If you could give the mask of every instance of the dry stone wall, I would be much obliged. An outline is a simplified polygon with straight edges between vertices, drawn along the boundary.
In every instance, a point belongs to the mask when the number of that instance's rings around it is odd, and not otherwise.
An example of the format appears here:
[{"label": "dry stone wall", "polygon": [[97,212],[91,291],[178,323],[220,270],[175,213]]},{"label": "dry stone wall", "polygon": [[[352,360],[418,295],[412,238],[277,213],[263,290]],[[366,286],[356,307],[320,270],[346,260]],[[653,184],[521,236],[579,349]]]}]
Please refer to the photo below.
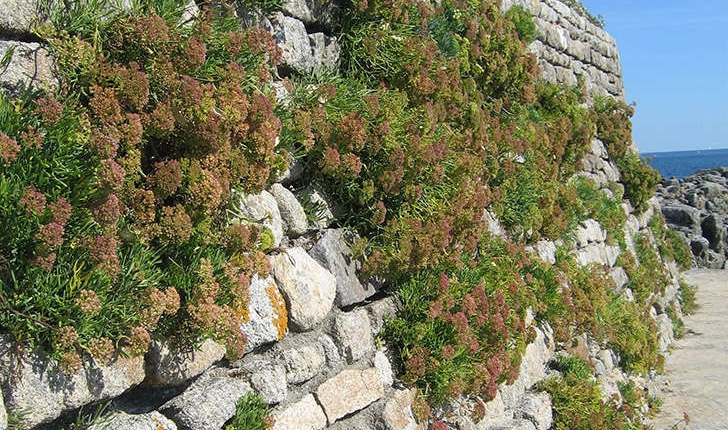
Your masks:
[{"label": "dry stone wall", "polygon": [[573,85],[577,85],[581,77],[589,94],[604,96],[608,95],[624,100],[624,90],[621,65],[615,39],[604,30],[559,0],[503,0],[504,11],[516,3],[532,13],[539,34],[537,39],[529,46],[529,50],[537,55],[543,77],[551,81]]},{"label": "dry stone wall", "polygon": [[[251,280],[249,316],[239,326],[249,339],[245,357],[231,364],[223,359],[224,347],[209,339],[196,350],[181,350],[163,341],[155,341],[144,360],[119,358],[107,366],[87,362],[79,376],[67,377],[42,353],[28,353],[21,358],[7,335],[0,338],[0,430],[7,428],[6,410],[22,420],[24,428],[55,429],[78,407],[112,399],[108,421],[91,428],[219,430],[234,414],[237,399],[253,390],[274,408],[275,430],[322,429],[357,429],[414,430],[426,428],[415,420],[412,408],[416,393],[396,379],[396,364],[386,347],[375,340],[386,319],[398,310],[394,298],[384,296],[378,283],[363,282],[357,275],[360,266],[347,244],[353,240],[343,230],[330,228],[333,208],[325,207],[323,218],[307,221],[301,200],[326,206],[326,198],[314,189],[291,189],[289,185],[298,179],[295,166],[259,195],[234,195],[239,215],[260,221],[273,232],[275,252],[271,253],[272,276]],[[619,59],[614,38],[557,0],[504,0],[504,8],[517,3],[534,13],[540,36],[529,48],[537,54],[545,79],[575,85],[581,75],[590,94],[624,97]],[[551,400],[547,394],[533,391],[535,384],[552,373],[549,365],[557,351],[551,327],[531,320],[536,340],[526,348],[518,377],[512,385],[501,385],[495,398],[485,405],[486,416],[476,422],[467,417],[479,400],[463,398],[446,418],[464,428],[484,430],[506,428],[547,430],[552,424]],[[336,3],[313,0],[285,0],[281,11],[267,16],[240,9],[241,19],[249,24],[255,22],[269,29],[284,53],[278,75],[337,68],[341,49],[334,34],[341,12]],[[37,17],[37,4],[32,0],[0,0],[0,10],[13,12],[0,18],[0,56],[16,47],[7,69],[0,74],[0,84],[6,92],[24,85],[53,85],[52,62],[43,47],[31,40],[30,25]],[[627,275],[614,264],[621,250],[607,243],[605,230],[594,220],[587,220],[577,229],[575,242],[568,245],[581,264],[598,263],[612,269],[612,276],[625,295],[630,296]],[[620,395],[615,384],[628,378],[618,369],[616,355],[585,336],[580,341],[582,355],[593,363],[607,395]],[[600,141],[595,140],[581,172],[607,191],[620,177]],[[622,205],[628,218],[624,234],[629,238],[646,231],[649,214],[637,215],[627,202]],[[558,243],[542,240],[531,251],[545,261],[554,263]],[[673,333],[669,318],[655,311],[662,335],[662,347],[666,349]],[[675,281],[661,301],[672,301],[678,288]],[[491,232],[504,231],[492,217]],[[279,100],[286,101],[286,92],[280,84]]]}]

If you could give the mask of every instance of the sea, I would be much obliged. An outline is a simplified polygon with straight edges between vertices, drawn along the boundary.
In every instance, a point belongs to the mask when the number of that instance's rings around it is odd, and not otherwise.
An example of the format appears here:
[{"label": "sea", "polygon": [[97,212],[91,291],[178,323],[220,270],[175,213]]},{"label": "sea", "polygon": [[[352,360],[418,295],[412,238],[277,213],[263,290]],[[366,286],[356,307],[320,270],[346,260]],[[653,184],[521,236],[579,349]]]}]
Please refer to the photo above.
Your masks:
[{"label": "sea", "polygon": [[642,158],[652,166],[658,170],[663,178],[669,178],[674,177],[678,179],[691,175],[702,169],[709,169],[724,166],[728,166],[728,149],[710,149],[708,150],[697,150],[647,153],[640,154]]}]

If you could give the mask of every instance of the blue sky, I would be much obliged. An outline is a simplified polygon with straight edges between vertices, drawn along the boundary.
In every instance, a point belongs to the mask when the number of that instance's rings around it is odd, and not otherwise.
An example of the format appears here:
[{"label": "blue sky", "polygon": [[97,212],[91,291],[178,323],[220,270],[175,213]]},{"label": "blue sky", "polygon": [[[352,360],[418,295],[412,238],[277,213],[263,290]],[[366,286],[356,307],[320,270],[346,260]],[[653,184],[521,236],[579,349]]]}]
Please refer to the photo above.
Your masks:
[{"label": "blue sky", "polygon": [[601,14],[605,17],[607,31],[616,38],[622,62],[627,103],[636,102],[636,113],[633,119],[633,135],[640,152],[653,152],[716,148],[728,148],[728,12],[726,0],[581,0],[593,15]]}]

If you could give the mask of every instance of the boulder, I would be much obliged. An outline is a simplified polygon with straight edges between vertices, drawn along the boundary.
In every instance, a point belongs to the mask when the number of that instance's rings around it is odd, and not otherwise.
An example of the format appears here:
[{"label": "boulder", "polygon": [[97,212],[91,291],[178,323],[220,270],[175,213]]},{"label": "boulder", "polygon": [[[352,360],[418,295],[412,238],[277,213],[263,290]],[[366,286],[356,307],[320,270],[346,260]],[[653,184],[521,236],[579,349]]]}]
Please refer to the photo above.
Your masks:
[{"label": "boulder", "polygon": [[335,319],[333,330],[335,338],[341,354],[349,364],[353,363],[363,358],[368,358],[374,353],[375,349],[373,338],[371,332],[371,324],[367,313],[365,309],[358,309],[354,311],[340,314]]},{"label": "boulder", "polygon": [[308,26],[323,27],[330,30],[339,27],[341,18],[341,9],[337,1],[306,0],[285,0],[282,5],[282,12],[300,20]]},{"label": "boulder", "polygon": [[261,358],[255,358],[245,363],[242,368],[248,375],[252,387],[263,399],[268,404],[277,404],[284,400],[288,394],[286,376],[286,372],[283,366],[276,362]]},{"label": "boulder", "polygon": [[396,390],[386,402],[382,416],[383,423],[386,430],[425,430],[425,424],[418,424],[414,417],[411,408],[416,395],[416,390]]},{"label": "boulder", "polygon": [[283,251],[272,258],[272,272],[284,296],[288,309],[290,323],[296,329],[302,331],[308,331],[325,318],[331,309],[334,301],[336,290],[336,281],[333,275],[319,264],[300,247],[294,247]]},{"label": "boulder", "polygon": [[285,225],[286,233],[291,237],[297,237],[305,233],[308,228],[308,221],[303,207],[292,192],[279,183],[275,183],[270,188],[270,192],[275,198],[279,208],[280,213]]},{"label": "boulder", "polygon": [[91,425],[87,430],[111,430],[115,429],[132,430],[177,430],[176,424],[158,412],[154,411],[149,413],[141,414],[128,414],[124,412],[118,411],[112,413],[106,417],[99,423]]},{"label": "boulder", "polygon": [[335,37],[326,35],[322,33],[316,33],[309,35],[303,22],[299,20],[285,15],[281,12],[276,12],[269,16],[270,22],[270,31],[281,51],[282,55],[279,69],[284,75],[292,72],[304,74],[334,68],[338,65],[340,47]]},{"label": "boulder", "polygon": [[553,423],[552,408],[552,404],[550,396],[545,392],[528,392],[521,400],[519,404],[514,411],[514,417],[528,420],[535,426],[537,430],[545,430],[550,429]]},{"label": "boulder", "polygon": [[154,386],[175,386],[183,383],[202,373],[225,356],[226,347],[209,338],[196,348],[190,347],[184,349],[170,345],[167,340],[153,341],[146,357],[147,382]]},{"label": "boulder", "polygon": [[662,212],[665,217],[667,222],[669,223],[687,227],[697,230],[700,225],[700,212],[693,207],[676,203],[668,205],[662,207]]},{"label": "boulder", "polygon": [[285,407],[275,410],[271,415],[274,420],[273,430],[320,430],[325,428],[327,424],[327,418],[322,409],[311,394],[307,394],[303,398],[296,402]]},{"label": "boulder", "polygon": [[28,352],[21,359],[16,356],[14,344],[8,336],[2,335],[0,339],[0,386],[5,396],[5,406],[10,413],[24,412],[22,422],[23,427],[30,427],[53,420],[63,413],[91,403],[103,401],[117,396],[142,382],[145,377],[143,357],[129,357],[119,356],[107,365],[101,365],[88,360],[77,374],[69,374],[62,371],[54,361],[41,351]]},{"label": "boulder", "polygon": [[385,395],[380,372],[374,367],[364,370],[347,369],[321,384],[316,391],[316,396],[326,415],[329,424],[333,424],[337,420],[349,414],[364,408]]},{"label": "boulder", "polygon": [[247,336],[246,353],[262,345],[278,341],[284,338],[288,329],[288,314],[285,301],[272,276],[262,279],[256,274],[252,277],[249,292],[248,315],[240,324],[240,329]]},{"label": "boulder", "polygon": [[[0,59],[12,52],[12,57],[7,67],[0,75],[0,90],[6,91],[11,94],[16,93],[22,89],[28,87],[35,89],[49,87],[57,87],[57,81],[53,71],[54,65],[53,60],[48,51],[38,43],[0,40]],[[0,5],[0,9],[4,13],[6,9]]]},{"label": "boulder", "polygon": [[235,415],[238,400],[251,390],[250,384],[242,379],[230,377],[203,377],[196,381],[180,395],[170,400],[160,407],[159,411],[173,420],[183,429],[206,430],[218,430],[231,418]]},{"label": "boulder", "polygon": [[387,352],[386,348],[377,350],[373,360],[374,367],[378,370],[385,389],[386,389],[392,386],[394,381],[392,366],[386,352]]},{"label": "boulder", "polygon": [[360,261],[353,258],[351,250],[346,241],[343,229],[330,229],[325,231],[323,235],[310,250],[309,254],[326,269],[330,271],[336,280],[336,293],[335,304],[340,307],[345,307],[363,301],[377,292],[371,282],[362,283],[357,275],[361,265]]},{"label": "boulder", "polygon": [[715,213],[711,213],[701,223],[702,236],[706,238],[709,241],[711,249],[717,252],[723,251],[723,242],[725,238],[725,233],[726,227],[724,219]]},{"label": "boulder", "polygon": [[326,363],[326,357],[322,346],[318,344],[308,344],[297,346],[283,351],[281,355],[285,367],[287,382],[294,384],[300,384],[314,377],[322,370]]},{"label": "boulder", "polygon": [[22,35],[30,35],[32,26],[39,20],[39,0],[0,0],[0,10],[3,12],[0,15],[0,35],[9,35],[13,36]]},{"label": "boulder", "polygon": [[280,246],[284,236],[283,222],[276,199],[268,192],[264,190],[259,194],[255,195],[247,195],[236,192],[233,193],[233,208],[235,215],[229,220],[231,223],[254,224],[258,224],[266,227],[270,229],[273,235],[273,242],[272,247],[276,248]]}]

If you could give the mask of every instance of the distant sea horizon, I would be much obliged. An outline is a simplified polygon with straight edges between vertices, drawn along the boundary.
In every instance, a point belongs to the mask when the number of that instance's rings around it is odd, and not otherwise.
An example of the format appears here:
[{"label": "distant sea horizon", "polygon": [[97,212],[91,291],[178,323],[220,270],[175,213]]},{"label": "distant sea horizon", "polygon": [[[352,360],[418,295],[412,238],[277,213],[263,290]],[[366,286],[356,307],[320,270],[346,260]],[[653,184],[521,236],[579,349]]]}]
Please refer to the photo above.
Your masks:
[{"label": "distant sea horizon", "polygon": [[693,174],[700,170],[728,166],[728,148],[722,149],[713,149],[641,153],[640,156],[652,166],[658,170],[663,178],[669,178],[673,177],[680,179]]}]

